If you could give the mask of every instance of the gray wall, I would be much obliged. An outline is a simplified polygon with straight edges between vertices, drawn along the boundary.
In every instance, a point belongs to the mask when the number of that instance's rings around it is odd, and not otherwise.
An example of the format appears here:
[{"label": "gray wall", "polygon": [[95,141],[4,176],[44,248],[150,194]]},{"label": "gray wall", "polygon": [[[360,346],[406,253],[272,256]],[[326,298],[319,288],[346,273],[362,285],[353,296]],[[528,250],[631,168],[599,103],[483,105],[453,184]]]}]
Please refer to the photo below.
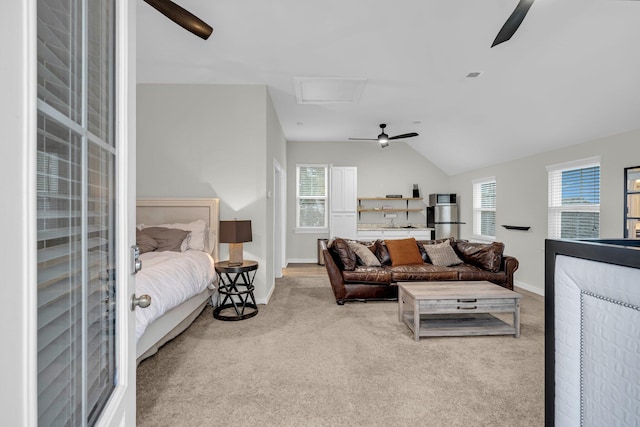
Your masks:
[{"label": "gray wall", "polygon": [[[273,289],[272,220],[273,209],[267,198],[267,191],[272,191],[272,156],[277,156],[280,164],[285,165],[285,143],[266,88],[262,85],[167,85],[146,84],[138,86],[137,131],[137,197],[220,197],[220,219],[248,219],[252,221],[253,241],[244,244],[244,258],[257,260],[260,264],[255,280],[257,301],[265,302]],[[228,257],[228,245],[221,244],[221,260]]]},{"label": "gray wall", "polygon": [[[505,243],[505,252],[518,258],[520,266],[515,275],[516,285],[543,294],[544,290],[544,241],[547,236],[548,179],[547,166],[601,155],[601,195],[600,234],[602,238],[623,236],[623,209],[624,167],[640,165],[640,130],[608,137],[471,172],[450,177],[451,190],[461,195],[460,218],[467,223],[461,227],[461,238],[472,239],[472,180],[492,176],[496,176],[497,199],[496,240]],[[524,232],[504,229],[501,224],[531,226],[531,230]]]},{"label": "gray wall", "polygon": [[[387,194],[401,194],[405,197],[412,197],[413,184],[418,184],[421,196],[426,197],[431,193],[449,191],[449,177],[421,155],[417,153],[404,142],[392,142],[389,147],[381,149],[376,142],[361,141],[339,142],[294,142],[288,141],[287,146],[288,193],[287,204],[287,253],[289,262],[314,262],[317,258],[317,238],[328,238],[328,233],[295,233],[295,225],[296,165],[305,163],[320,164],[331,164],[335,166],[354,166],[358,168],[358,197],[383,197]],[[372,215],[361,220],[368,222],[374,222]],[[426,222],[426,218],[422,216],[422,221]],[[399,214],[398,221],[403,220]]]}]

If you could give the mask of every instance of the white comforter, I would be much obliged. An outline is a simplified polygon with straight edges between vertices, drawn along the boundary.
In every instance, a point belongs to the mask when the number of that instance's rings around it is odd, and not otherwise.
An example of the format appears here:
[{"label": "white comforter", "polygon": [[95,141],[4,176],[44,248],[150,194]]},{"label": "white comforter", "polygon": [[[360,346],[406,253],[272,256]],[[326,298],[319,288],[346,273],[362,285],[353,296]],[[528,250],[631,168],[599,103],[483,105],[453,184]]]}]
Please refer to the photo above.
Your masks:
[{"label": "white comforter", "polygon": [[136,274],[136,295],[146,294],[151,296],[151,305],[145,309],[136,309],[136,341],[143,334],[148,325],[168,311],[195,295],[203,291],[208,286],[213,289],[213,281],[215,277],[214,261],[210,255],[201,251],[189,250],[183,253],[169,251],[161,252],[149,252],[141,255],[142,269]]}]

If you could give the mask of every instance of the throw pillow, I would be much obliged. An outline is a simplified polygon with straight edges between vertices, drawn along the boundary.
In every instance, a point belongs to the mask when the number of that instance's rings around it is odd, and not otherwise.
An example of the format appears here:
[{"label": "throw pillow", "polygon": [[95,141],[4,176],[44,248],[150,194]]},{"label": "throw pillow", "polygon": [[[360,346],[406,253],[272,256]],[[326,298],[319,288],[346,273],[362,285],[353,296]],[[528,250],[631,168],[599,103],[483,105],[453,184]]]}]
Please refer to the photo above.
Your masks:
[{"label": "throw pillow", "polygon": [[504,244],[500,242],[493,242],[488,244],[482,243],[476,243],[457,241],[454,246],[458,254],[468,263],[478,267],[495,273],[500,270],[504,248]]},{"label": "throw pillow", "polygon": [[349,246],[356,255],[363,265],[370,266],[379,266],[381,265],[379,261],[371,250],[366,246],[362,244],[353,242],[354,243],[349,243]]},{"label": "throw pillow", "polygon": [[391,259],[391,265],[395,266],[417,264],[422,264],[424,263],[416,242],[415,238],[407,238],[409,239],[385,240],[386,245]]},{"label": "throw pillow", "polygon": [[391,265],[391,260],[386,246],[383,240],[376,240],[374,247],[374,253],[382,266],[387,266]]},{"label": "throw pillow", "polygon": [[178,229],[172,229],[160,227],[149,227],[143,229],[143,233],[154,239],[158,244],[157,252],[166,251],[170,251],[181,252],[181,246],[183,241],[188,235],[190,231],[186,231]]},{"label": "throw pillow", "polygon": [[450,266],[460,264],[464,262],[459,259],[451,245],[448,240],[439,244],[427,245],[423,245],[433,265],[442,266]]},{"label": "throw pillow", "polygon": [[336,238],[329,242],[328,247],[337,254],[343,266],[343,269],[347,271],[354,271],[356,264],[356,254],[351,250],[347,241],[341,238]]},{"label": "throw pillow", "polygon": [[141,255],[148,252],[155,251],[158,247],[158,242],[143,232],[139,230],[136,230],[136,244],[139,249]]}]

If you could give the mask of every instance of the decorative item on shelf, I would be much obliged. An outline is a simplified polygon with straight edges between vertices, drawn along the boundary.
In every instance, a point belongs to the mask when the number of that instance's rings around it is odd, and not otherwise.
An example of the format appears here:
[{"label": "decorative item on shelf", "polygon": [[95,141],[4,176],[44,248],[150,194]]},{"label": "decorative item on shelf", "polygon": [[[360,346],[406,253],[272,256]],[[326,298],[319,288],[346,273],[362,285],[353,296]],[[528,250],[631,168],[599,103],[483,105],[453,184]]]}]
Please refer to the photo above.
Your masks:
[{"label": "decorative item on shelf", "polygon": [[388,194],[387,193],[386,198],[402,198],[402,195],[400,194]]},{"label": "decorative item on shelf", "polygon": [[239,266],[243,264],[243,242],[252,242],[252,237],[251,220],[233,220],[231,221],[220,221],[219,231],[220,235],[219,239],[220,243],[229,243],[229,266]]},{"label": "decorative item on shelf", "polygon": [[517,230],[526,231],[530,229],[532,227],[528,226],[518,226],[506,225],[502,225],[505,229],[512,230]]},{"label": "decorative item on shelf", "polygon": [[420,197],[419,192],[418,184],[413,184],[413,198],[418,198]]}]

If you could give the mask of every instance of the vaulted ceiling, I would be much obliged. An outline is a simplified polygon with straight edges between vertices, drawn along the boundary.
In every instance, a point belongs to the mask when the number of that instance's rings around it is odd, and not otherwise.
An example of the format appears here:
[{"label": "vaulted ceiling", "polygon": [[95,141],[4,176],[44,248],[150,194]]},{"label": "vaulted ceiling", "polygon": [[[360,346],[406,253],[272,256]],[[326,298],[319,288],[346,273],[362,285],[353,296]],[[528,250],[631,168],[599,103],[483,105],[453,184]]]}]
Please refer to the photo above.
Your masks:
[{"label": "vaulted ceiling", "polygon": [[[393,143],[383,150],[392,150],[394,144],[406,143],[450,175],[606,136],[640,128],[640,0],[536,0],[512,40],[491,48],[494,38],[517,4],[519,0],[332,0],[316,1],[284,0],[173,0],[214,27],[213,35],[206,42],[185,31],[140,0],[137,7],[138,83],[267,84],[287,141],[342,141],[349,145],[348,137],[377,137],[380,123],[386,123],[388,135],[418,132],[420,136]],[[295,77],[360,78],[367,79],[357,103],[297,103],[295,88]],[[370,150],[381,150],[374,141]],[[466,76],[479,71],[479,77]]]}]

